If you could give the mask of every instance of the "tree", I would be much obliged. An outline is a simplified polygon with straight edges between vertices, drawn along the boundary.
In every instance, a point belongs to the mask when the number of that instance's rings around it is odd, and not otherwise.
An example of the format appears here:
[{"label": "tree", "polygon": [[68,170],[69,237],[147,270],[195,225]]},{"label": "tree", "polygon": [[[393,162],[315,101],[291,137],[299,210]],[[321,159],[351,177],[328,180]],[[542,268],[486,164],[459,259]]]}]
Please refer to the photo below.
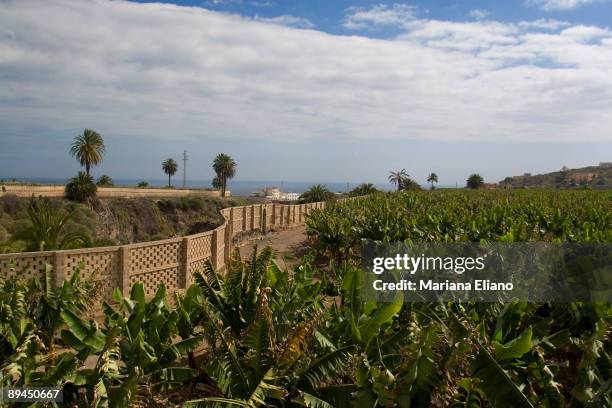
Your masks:
[{"label": "tree", "polygon": [[65,197],[73,201],[84,202],[93,198],[96,196],[97,188],[94,182],[93,177],[81,171],[74,177],[69,180],[65,187]]},{"label": "tree", "polygon": [[312,203],[317,202],[326,201],[334,197],[334,194],[331,192],[324,186],[320,184],[312,185],[308,190],[301,194],[299,199],[300,203]]},{"label": "tree", "polygon": [[402,190],[408,191],[421,190],[421,187],[418,182],[417,182],[413,179],[409,177],[403,177],[401,182],[402,186]]},{"label": "tree", "polygon": [[75,137],[70,149],[70,154],[78,160],[81,166],[85,166],[87,176],[90,175],[90,168],[101,163],[105,150],[105,145],[102,136],[94,130],[89,129],[85,129],[82,134]]},{"label": "tree", "polygon": [[349,192],[349,196],[362,196],[366,195],[373,194],[380,191],[371,183],[362,183]]},{"label": "tree", "polygon": [[221,187],[221,183],[218,177],[214,177],[212,181],[212,187],[216,189],[220,189]]},{"label": "tree", "polygon": [[213,164],[213,168],[216,174],[217,183],[213,178],[213,184],[218,185],[222,193],[222,197],[225,197],[227,186],[227,180],[231,179],[235,176],[236,172],[236,162],[228,155],[223,153],[219,153],[215,158]]},{"label": "tree", "polygon": [[388,172],[390,173],[388,178],[389,182],[395,184],[397,187],[397,191],[401,191],[403,187],[403,181],[407,178],[409,178],[409,176],[405,169],[403,169],[395,172],[393,171]]},{"label": "tree", "polygon": [[98,180],[96,184],[98,185],[96,186],[113,186],[114,184],[112,178],[107,175],[101,175]]},{"label": "tree", "polygon": [[13,240],[26,241],[26,251],[45,251],[67,249],[83,247],[89,245],[89,238],[85,235],[79,232],[66,232],[66,224],[71,220],[72,214],[57,208],[52,207],[50,202],[45,199],[32,201],[28,209],[29,225],[15,233]]},{"label": "tree", "polygon": [[468,179],[466,184],[468,188],[473,189],[478,189],[484,185],[484,181],[483,177],[478,174],[474,174],[470,175]]},{"label": "tree", "polygon": [[140,181],[137,185],[138,188],[147,188],[149,185],[149,183],[145,181]]},{"label": "tree", "polygon": [[432,172],[428,177],[426,181],[431,183],[431,190],[434,190],[434,183],[437,183],[438,181],[438,177],[436,173]]},{"label": "tree", "polygon": [[171,176],[172,176],[177,172],[178,166],[177,162],[173,159],[172,158],[168,158],[162,162],[162,168],[164,172],[168,175],[168,187],[171,187]]}]

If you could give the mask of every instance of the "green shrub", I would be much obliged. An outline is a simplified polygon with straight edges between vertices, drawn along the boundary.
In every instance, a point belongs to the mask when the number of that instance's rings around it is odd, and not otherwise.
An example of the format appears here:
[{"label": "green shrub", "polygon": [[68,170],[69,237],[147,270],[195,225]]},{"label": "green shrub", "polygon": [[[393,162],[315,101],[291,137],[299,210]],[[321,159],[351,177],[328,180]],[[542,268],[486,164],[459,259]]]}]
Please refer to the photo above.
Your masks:
[{"label": "green shrub", "polygon": [[17,230],[14,234],[13,239],[25,242],[28,251],[42,251],[78,248],[90,245],[90,240],[86,233],[82,231],[82,228],[70,228],[69,224],[72,218],[72,214],[52,205],[49,200],[43,199],[37,199],[32,201],[28,210],[29,222],[22,228]]},{"label": "green shrub", "polygon": [[112,178],[107,175],[101,175],[98,180],[96,184],[101,187],[109,187],[114,186],[114,184]]},{"label": "green shrub", "polygon": [[10,236],[7,230],[1,225],[0,226],[0,243],[8,240]]},{"label": "green shrub", "polygon": [[300,203],[312,203],[326,201],[334,199],[335,197],[334,193],[330,192],[326,187],[320,184],[317,184],[312,186],[306,191],[300,195],[299,200]]},{"label": "green shrub", "polygon": [[95,198],[97,190],[97,188],[92,177],[84,172],[79,172],[77,176],[71,178],[65,187],[65,196],[70,200],[79,202],[83,202],[91,200]]}]

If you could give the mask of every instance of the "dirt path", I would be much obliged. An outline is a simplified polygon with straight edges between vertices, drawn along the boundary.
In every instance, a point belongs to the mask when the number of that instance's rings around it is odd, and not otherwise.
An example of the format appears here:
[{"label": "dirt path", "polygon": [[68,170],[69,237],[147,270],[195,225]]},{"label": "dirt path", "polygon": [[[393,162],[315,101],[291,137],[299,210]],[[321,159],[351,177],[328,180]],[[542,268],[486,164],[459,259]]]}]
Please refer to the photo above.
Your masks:
[{"label": "dirt path", "polygon": [[290,269],[300,263],[302,257],[310,248],[304,225],[303,226],[293,228],[275,232],[271,232],[265,235],[257,236],[243,242],[239,246],[241,255],[243,259],[247,259],[252,256],[253,246],[257,245],[259,249],[269,246],[276,251],[276,259],[280,266]]}]

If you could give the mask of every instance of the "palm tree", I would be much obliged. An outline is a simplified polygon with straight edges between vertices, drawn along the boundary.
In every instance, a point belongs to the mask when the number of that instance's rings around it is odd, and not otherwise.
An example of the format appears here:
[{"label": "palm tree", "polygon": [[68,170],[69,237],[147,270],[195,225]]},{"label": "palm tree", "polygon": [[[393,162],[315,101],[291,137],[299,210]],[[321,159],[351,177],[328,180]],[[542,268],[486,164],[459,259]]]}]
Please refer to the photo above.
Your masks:
[{"label": "palm tree", "polygon": [[73,217],[71,213],[52,207],[50,202],[45,199],[32,201],[27,211],[29,220],[29,225],[17,231],[12,239],[26,242],[26,251],[45,251],[77,248],[87,246],[91,243],[88,236],[78,231],[69,232],[65,231],[67,224]]},{"label": "palm tree", "polygon": [[219,153],[215,158],[213,164],[213,168],[216,174],[216,183],[213,179],[213,184],[217,185],[221,189],[222,197],[225,197],[227,186],[227,180],[231,179],[235,176],[236,172],[236,162],[228,155],[223,153]]},{"label": "palm tree", "polygon": [[82,134],[75,137],[70,149],[71,155],[77,159],[81,165],[85,167],[87,175],[90,175],[90,168],[101,163],[105,150],[105,145],[102,136],[94,130],[89,129],[85,129]]},{"label": "palm tree", "polygon": [[477,189],[483,186],[484,182],[484,181],[483,177],[478,174],[471,174],[467,180],[467,187],[471,189]]},{"label": "palm tree", "polygon": [[93,177],[81,171],[79,171],[77,175],[69,180],[65,187],[65,196],[70,200],[80,202],[84,202],[95,198],[97,191],[97,187],[94,181]]},{"label": "palm tree", "polygon": [[312,203],[317,202],[326,201],[330,199],[335,195],[331,192],[324,186],[320,184],[312,185],[306,192],[302,193],[299,199],[301,203]]},{"label": "palm tree", "polygon": [[398,191],[402,190],[404,182],[405,179],[409,178],[409,176],[405,169],[402,169],[402,170],[394,172],[395,171],[389,171],[390,175],[389,175],[388,179],[390,183],[396,184],[397,188]]},{"label": "palm tree", "polygon": [[115,185],[114,184],[112,178],[109,176],[104,174],[100,176],[96,184],[99,186],[106,186],[106,187]]},{"label": "palm tree", "polygon": [[172,158],[168,158],[162,162],[162,168],[164,172],[168,175],[168,187],[171,187],[171,176],[172,176],[177,172],[178,166],[177,162],[173,159]]},{"label": "palm tree", "polygon": [[438,177],[436,173],[432,172],[428,177],[426,181],[431,183],[431,190],[434,190],[434,183],[437,183],[438,181]]},{"label": "palm tree", "polygon": [[351,196],[362,196],[366,195],[373,194],[379,191],[372,183],[362,183],[353,189],[349,194]]}]

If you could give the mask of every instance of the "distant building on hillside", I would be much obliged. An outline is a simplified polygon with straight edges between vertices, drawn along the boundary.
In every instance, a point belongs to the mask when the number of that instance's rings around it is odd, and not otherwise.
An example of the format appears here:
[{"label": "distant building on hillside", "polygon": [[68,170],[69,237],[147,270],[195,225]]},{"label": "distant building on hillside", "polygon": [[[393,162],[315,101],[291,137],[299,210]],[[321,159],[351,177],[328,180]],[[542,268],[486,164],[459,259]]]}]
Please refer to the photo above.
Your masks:
[{"label": "distant building on hillside", "polygon": [[599,165],[600,168],[612,168],[612,162],[600,162]]},{"label": "distant building on hillside", "polygon": [[274,201],[298,201],[300,194],[298,193],[286,192],[282,192],[279,188],[275,187],[268,187],[259,192],[254,193],[257,196],[264,196],[267,200]]}]

